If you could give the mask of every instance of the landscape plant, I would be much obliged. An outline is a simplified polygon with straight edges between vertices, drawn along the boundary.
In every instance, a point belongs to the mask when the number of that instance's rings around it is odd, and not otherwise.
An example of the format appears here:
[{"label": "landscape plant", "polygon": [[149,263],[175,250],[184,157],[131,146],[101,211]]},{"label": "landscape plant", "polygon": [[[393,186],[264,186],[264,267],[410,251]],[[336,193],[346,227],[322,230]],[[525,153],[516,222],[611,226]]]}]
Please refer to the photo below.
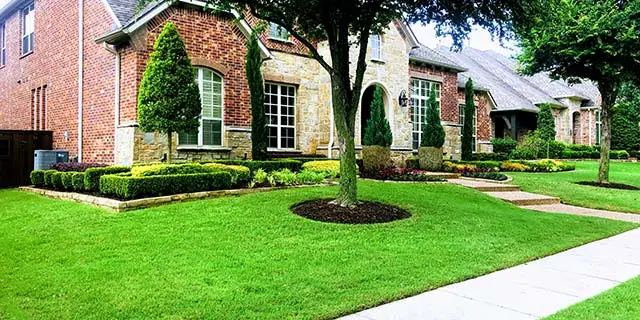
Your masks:
[{"label": "landscape plant", "polygon": [[436,93],[434,89],[432,89],[427,103],[425,118],[421,140],[421,146],[419,150],[420,168],[432,171],[436,171],[440,170],[442,166],[443,154],[442,147],[445,141],[445,132],[440,119],[440,109],[436,97]]},{"label": "landscape plant", "polygon": [[140,84],[138,98],[137,119],[140,129],[145,132],[151,132],[155,131],[166,133],[168,144],[167,162],[172,163],[172,141],[174,132],[197,133],[200,125],[200,116],[202,108],[200,94],[194,71],[183,40],[178,32],[177,27],[171,22],[167,22],[156,40]]},{"label": "landscape plant", "polygon": [[470,77],[466,82],[465,89],[465,103],[463,113],[464,111],[464,121],[462,131],[461,152],[461,156],[462,160],[468,161],[472,160],[473,154],[473,135],[474,119],[476,116],[476,110],[474,98],[475,97],[473,81]]},{"label": "landscape plant", "polygon": [[392,166],[391,157],[391,152],[390,147],[393,140],[391,129],[385,114],[382,89],[378,86],[376,86],[370,108],[371,108],[370,118],[366,123],[365,135],[363,141],[362,155],[363,163],[363,172],[368,173],[375,172],[386,167]]},{"label": "landscape plant", "polygon": [[640,1],[616,0],[549,0],[532,14],[529,26],[515,26],[522,52],[519,58],[522,73],[532,75],[546,71],[552,79],[565,79],[572,83],[590,80],[596,83],[601,95],[602,134],[600,164],[597,177],[598,183],[609,182],[610,152],[613,109],[616,104],[621,85],[628,82],[640,83],[640,14]]},{"label": "landscape plant", "polygon": [[268,147],[268,133],[267,118],[265,112],[264,95],[264,83],[261,68],[263,60],[259,46],[258,36],[254,31],[247,42],[247,52],[246,56],[245,69],[250,92],[251,104],[251,111],[252,115],[251,122],[252,159],[257,160],[267,160],[269,156],[267,151]]}]

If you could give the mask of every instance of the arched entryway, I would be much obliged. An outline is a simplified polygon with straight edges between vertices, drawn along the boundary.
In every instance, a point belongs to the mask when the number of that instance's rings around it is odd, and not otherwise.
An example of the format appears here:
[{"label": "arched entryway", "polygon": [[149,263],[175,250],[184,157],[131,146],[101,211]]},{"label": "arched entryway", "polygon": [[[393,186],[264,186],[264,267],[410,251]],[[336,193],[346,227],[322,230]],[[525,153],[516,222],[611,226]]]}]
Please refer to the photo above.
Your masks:
[{"label": "arched entryway", "polygon": [[572,131],[573,139],[573,143],[576,144],[580,144],[582,143],[581,134],[581,116],[580,112],[574,112],[573,115],[573,133]]},{"label": "arched entryway", "polygon": [[386,92],[382,86],[376,84],[372,84],[365,89],[361,99],[360,110],[360,133],[361,141],[364,139],[366,131],[366,125],[368,121],[371,117],[371,106],[376,88],[380,87],[382,91],[383,95],[383,102],[385,106],[385,115],[388,121],[390,122],[387,107],[387,96]]}]

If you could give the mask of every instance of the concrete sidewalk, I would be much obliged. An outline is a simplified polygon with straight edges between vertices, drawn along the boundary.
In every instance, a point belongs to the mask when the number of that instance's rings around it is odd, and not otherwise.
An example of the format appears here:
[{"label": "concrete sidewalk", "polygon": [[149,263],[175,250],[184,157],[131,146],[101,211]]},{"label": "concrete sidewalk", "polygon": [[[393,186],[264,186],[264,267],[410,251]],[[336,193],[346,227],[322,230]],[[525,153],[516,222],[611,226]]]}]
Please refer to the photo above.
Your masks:
[{"label": "concrete sidewalk", "polygon": [[441,288],[412,297],[360,312],[340,319],[345,320],[428,320],[432,319],[443,320],[456,319],[465,320],[506,319],[504,320],[536,319],[548,316],[579,302],[603,292],[623,282],[640,275],[640,228],[613,237],[588,244],[535,261]]}]

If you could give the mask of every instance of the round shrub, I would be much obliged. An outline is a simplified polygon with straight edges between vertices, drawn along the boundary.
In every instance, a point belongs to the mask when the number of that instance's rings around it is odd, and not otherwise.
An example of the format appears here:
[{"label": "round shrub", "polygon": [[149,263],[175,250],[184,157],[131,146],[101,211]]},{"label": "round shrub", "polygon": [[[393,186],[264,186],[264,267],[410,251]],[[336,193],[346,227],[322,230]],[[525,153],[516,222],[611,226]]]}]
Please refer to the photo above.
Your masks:
[{"label": "round shrub", "polygon": [[302,165],[302,168],[315,172],[325,174],[326,177],[333,178],[338,178],[340,171],[340,161],[336,160],[325,160],[323,161],[314,161],[308,162]]},{"label": "round shrub", "polygon": [[36,187],[44,187],[45,185],[45,177],[44,179],[45,174],[45,170],[35,170],[31,172],[30,177],[31,183]]},{"label": "round shrub", "polygon": [[51,180],[54,188],[60,190],[64,190],[64,186],[62,182],[62,177],[64,174],[65,173],[61,172],[56,171],[52,173]]},{"label": "round shrub", "polygon": [[73,172],[72,175],[72,187],[74,191],[80,192],[84,191],[84,186],[85,174],[82,172]]},{"label": "round shrub", "polygon": [[493,152],[496,153],[503,153],[510,154],[517,146],[517,141],[513,139],[509,138],[504,139],[500,138],[495,138],[491,140],[491,141],[493,145]]},{"label": "round shrub", "polygon": [[74,172],[62,172],[61,178],[62,182],[63,188],[68,191],[73,191],[73,187],[72,180]]},{"label": "round shrub", "polygon": [[53,188],[55,187],[53,181],[53,174],[57,172],[58,171],[52,170],[46,170],[44,173],[44,186],[49,188]]}]

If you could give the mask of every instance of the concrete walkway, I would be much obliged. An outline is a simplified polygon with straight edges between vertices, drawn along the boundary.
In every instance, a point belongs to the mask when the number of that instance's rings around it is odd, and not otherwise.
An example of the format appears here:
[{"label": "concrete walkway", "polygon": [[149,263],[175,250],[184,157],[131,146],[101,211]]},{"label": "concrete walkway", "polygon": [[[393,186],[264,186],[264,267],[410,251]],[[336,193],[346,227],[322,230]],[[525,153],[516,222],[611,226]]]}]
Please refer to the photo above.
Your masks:
[{"label": "concrete walkway", "polygon": [[478,190],[492,196],[506,201],[526,209],[544,212],[549,212],[588,216],[599,217],[609,219],[640,223],[640,214],[634,214],[584,208],[562,204],[560,198],[519,191],[520,187],[516,185],[507,184],[476,180],[472,179],[459,178],[457,179],[448,179],[449,182]]},{"label": "concrete walkway", "polygon": [[535,261],[448,286],[341,318],[343,320],[445,320],[482,320],[489,319],[528,320],[542,318],[603,292],[623,282],[640,275],[640,228],[613,237],[595,242]]}]

